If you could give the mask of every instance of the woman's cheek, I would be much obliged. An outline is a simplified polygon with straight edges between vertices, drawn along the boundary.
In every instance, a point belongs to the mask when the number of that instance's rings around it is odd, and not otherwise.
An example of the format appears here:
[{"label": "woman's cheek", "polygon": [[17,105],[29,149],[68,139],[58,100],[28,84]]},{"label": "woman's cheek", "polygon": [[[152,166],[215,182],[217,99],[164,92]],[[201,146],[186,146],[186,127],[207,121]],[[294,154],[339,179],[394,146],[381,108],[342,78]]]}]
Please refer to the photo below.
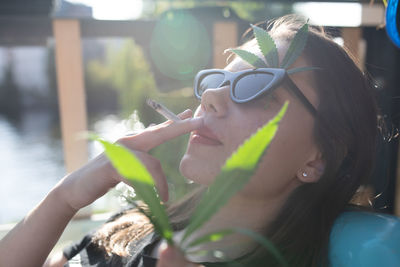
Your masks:
[{"label": "woman's cheek", "polygon": [[274,146],[271,146],[264,155],[259,165],[254,174],[241,192],[241,193],[247,197],[260,200],[261,199],[271,200],[272,199],[280,199],[280,197],[286,195],[285,192],[290,191],[294,188],[292,186],[296,182],[293,174],[293,170],[292,166],[288,166],[287,162],[285,159],[285,155],[274,149]]}]

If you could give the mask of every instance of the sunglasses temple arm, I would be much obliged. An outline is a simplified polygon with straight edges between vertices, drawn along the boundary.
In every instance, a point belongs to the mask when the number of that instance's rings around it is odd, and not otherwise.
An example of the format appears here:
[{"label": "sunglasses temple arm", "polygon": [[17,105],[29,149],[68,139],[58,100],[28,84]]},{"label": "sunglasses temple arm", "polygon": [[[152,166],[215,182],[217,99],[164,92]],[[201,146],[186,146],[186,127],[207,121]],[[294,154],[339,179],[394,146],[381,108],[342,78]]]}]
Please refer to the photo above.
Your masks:
[{"label": "sunglasses temple arm", "polygon": [[304,95],[301,91],[292,80],[288,77],[287,76],[286,80],[291,90],[303,103],[306,107],[311,113],[311,114],[315,116],[317,114],[317,110],[315,108]]}]

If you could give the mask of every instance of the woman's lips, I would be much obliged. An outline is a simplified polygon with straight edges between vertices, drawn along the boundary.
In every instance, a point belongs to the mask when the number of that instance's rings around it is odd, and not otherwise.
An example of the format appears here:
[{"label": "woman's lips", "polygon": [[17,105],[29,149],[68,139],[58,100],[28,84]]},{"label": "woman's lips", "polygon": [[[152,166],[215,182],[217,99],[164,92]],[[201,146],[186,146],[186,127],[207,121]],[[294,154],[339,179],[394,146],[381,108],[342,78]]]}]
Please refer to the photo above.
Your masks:
[{"label": "woman's lips", "polygon": [[221,142],[220,142],[216,140],[210,139],[206,137],[197,134],[193,134],[191,138],[190,143],[197,143],[207,145],[212,145],[216,146],[217,145],[221,145]]},{"label": "woman's lips", "polygon": [[190,143],[197,143],[207,145],[214,145],[212,146],[222,145],[222,143],[218,138],[208,127],[204,126],[199,129],[194,131],[193,131],[190,139]]}]

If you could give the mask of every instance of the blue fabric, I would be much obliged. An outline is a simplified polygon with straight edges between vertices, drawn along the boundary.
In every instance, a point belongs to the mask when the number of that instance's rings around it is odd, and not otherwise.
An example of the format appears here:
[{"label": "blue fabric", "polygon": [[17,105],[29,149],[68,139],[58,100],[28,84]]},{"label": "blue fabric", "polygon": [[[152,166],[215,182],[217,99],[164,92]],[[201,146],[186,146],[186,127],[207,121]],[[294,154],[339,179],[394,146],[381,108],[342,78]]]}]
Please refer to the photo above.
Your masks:
[{"label": "blue fabric", "polygon": [[400,17],[399,0],[389,0],[388,5],[386,11],[386,30],[388,35],[394,44],[399,48],[400,48]]},{"label": "blue fabric", "polygon": [[330,241],[329,258],[332,267],[383,267],[400,266],[400,218],[394,216],[368,212],[345,212],[336,220],[331,232]]}]

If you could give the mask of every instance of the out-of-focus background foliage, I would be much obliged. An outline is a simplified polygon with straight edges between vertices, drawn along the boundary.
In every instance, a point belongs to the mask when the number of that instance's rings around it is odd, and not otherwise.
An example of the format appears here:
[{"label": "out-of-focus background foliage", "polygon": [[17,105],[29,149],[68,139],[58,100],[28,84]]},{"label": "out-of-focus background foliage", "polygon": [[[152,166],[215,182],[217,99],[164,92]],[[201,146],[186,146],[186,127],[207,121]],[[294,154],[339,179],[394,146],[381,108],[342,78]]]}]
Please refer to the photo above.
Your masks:
[{"label": "out-of-focus background foliage", "polygon": [[[197,104],[192,92],[192,79],[198,70],[213,67],[214,21],[232,21],[237,24],[238,44],[247,39],[240,36],[251,24],[305,9],[318,15],[323,10],[331,16],[323,15],[327,28],[340,44],[344,42],[340,35],[342,27],[362,27],[361,45],[365,67],[374,79],[384,115],[397,126],[399,122],[399,75],[400,53],[390,42],[379,23],[361,25],[361,12],[356,5],[368,5],[370,1],[337,1],[349,5],[335,9],[324,1],[317,1],[326,5],[314,10],[312,6],[298,6],[308,1],[209,1],[85,0],[56,1],[44,0],[27,1],[15,0],[0,2],[0,115],[0,204],[0,224],[15,222],[20,219],[65,175],[58,104],[54,38],[39,31],[31,36],[18,24],[19,19],[30,19],[39,25],[43,19],[44,31],[51,31],[45,21],[54,18],[73,18],[81,21],[83,62],[88,120],[88,129],[112,140],[131,130],[138,129],[149,124],[163,122],[163,118],[145,105],[145,98],[150,97],[158,100],[177,113],[189,108],[194,109]],[[393,212],[393,204],[398,140],[383,143],[373,185],[374,193],[384,192],[376,201],[377,206],[389,212]],[[187,136],[182,136],[156,148],[150,152],[160,159],[169,182],[172,198],[179,198],[190,185],[178,172],[180,158],[186,148]],[[119,209],[118,192],[114,191],[94,205],[92,212],[97,213]],[[101,36],[95,32],[101,28],[111,29],[111,36]],[[90,158],[99,153],[99,148],[91,143],[89,147]],[[119,34],[134,26],[136,35]],[[376,0],[374,6],[383,11],[383,4]],[[15,31],[6,33],[9,28]]]}]

